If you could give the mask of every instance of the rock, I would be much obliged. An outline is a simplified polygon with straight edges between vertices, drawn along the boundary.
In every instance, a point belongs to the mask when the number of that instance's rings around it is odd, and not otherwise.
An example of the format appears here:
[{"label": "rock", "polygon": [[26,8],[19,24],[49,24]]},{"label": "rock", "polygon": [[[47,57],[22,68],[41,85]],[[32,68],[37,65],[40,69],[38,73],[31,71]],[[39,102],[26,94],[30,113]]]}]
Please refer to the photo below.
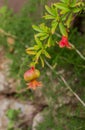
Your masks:
[{"label": "rock", "polygon": [[7,125],[9,121],[6,116],[7,115],[5,115],[7,110],[10,103],[10,101],[9,100],[4,98],[0,98],[0,130],[7,130],[6,127],[7,129]]},{"label": "rock", "polygon": [[33,121],[32,130],[37,130],[37,128],[38,124],[42,122],[44,120],[43,113],[39,113],[34,117]]},{"label": "rock", "polygon": [[21,110],[22,116],[26,117],[28,120],[28,121],[32,120],[32,116],[33,118],[35,111],[36,113],[36,107],[35,106],[30,103],[32,102],[26,102],[26,103],[14,100],[15,99],[11,99],[10,102],[10,108],[18,110],[19,108]]},{"label": "rock", "polygon": [[7,91],[8,87],[7,89],[8,83],[7,81],[6,83],[6,78],[4,74],[2,73],[4,72],[0,72],[0,93],[6,91]]},{"label": "rock", "polygon": [[0,71],[0,94],[3,94],[1,93],[6,94],[11,94],[9,93],[15,92],[16,88],[17,80],[16,82],[13,78],[9,78],[8,75],[9,72],[5,72],[8,70],[4,68],[4,69]]},{"label": "rock", "polygon": [[9,59],[5,57],[5,53],[3,48],[0,48],[0,95],[1,93],[8,94],[15,91],[16,87],[17,80],[16,82],[13,78],[9,78],[10,71],[9,70],[9,64],[11,64],[11,60],[9,60]]},{"label": "rock", "polygon": [[23,102],[18,101],[14,99],[2,97],[0,97],[0,130],[7,130],[7,128],[9,120],[6,115],[6,113],[8,109],[12,109],[19,110],[20,109],[21,111],[20,116],[21,114],[20,118],[21,116],[23,120],[27,121],[28,126],[29,125],[32,124],[32,120],[37,110],[37,109],[32,103],[28,102],[25,103]]}]

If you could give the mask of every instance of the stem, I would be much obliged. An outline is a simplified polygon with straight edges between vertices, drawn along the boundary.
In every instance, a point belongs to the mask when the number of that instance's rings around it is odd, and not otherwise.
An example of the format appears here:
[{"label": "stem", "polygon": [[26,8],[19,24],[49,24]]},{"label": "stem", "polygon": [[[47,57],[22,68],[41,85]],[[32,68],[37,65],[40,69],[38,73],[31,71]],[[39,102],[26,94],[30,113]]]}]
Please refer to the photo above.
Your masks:
[{"label": "stem", "polygon": [[61,35],[57,33],[55,33],[55,35],[61,38]]},{"label": "stem", "polygon": [[82,55],[80,51],[75,48],[75,50],[80,57],[84,60],[85,60],[85,57]]},{"label": "stem", "polygon": [[85,107],[85,104],[82,100],[72,89],[64,78],[64,77],[57,73],[49,63],[45,60],[46,65],[57,75],[59,80],[62,80],[65,85],[73,94],[84,107]]},{"label": "stem", "polygon": [[81,99],[72,89],[64,78],[65,77],[61,76],[60,77],[65,85],[73,94],[81,103],[85,108],[85,104]]},{"label": "stem", "polygon": [[83,60],[85,60],[85,58],[81,53],[74,45],[70,43],[72,47]]},{"label": "stem", "polygon": [[11,33],[6,32],[6,31],[1,28],[0,29],[0,33],[5,36],[8,37],[10,37],[16,40],[18,40],[22,43],[24,42],[16,36],[11,34]]},{"label": "stem", "polygon": [[11,37],[15,39],[17,39],[17,37],[16,36],[9,33],[0,28],[0,33],[6,36]]}]

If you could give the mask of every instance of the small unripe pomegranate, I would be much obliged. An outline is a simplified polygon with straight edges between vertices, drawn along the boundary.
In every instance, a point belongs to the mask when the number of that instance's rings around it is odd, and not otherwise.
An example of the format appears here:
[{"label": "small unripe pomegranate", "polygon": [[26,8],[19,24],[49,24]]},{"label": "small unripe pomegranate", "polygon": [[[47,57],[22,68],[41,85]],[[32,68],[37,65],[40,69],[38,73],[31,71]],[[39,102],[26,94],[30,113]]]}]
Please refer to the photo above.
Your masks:
[{"label": "small unripe pomegranate", "polygon": [[32,68],[30,69],[24,73],[24,80],[27,81],[31,81],[37,79],[40,75],[40,71],[34,68],[35,67],[30,67]]}]

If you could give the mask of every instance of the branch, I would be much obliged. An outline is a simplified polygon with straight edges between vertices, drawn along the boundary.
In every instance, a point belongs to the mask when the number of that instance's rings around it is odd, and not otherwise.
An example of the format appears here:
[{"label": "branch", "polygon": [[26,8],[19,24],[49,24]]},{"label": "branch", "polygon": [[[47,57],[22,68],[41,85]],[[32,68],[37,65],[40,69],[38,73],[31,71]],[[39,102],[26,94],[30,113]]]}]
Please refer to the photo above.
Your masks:
[{"label": "branch", "polygon": [[17,37],[17,36],[7,32],[1,28],[0,29],[0,33],[5,36],[8,37],[10,37],[16,40],[19,40],[22,44],[23,42],[23,41]]},{"label": "branch", "polygon": [[11,34],[0,28],[0,33],[6,36],[11,37],[15,39],[18,39],[16,36]]},{"label": "branch", "polygon": [[72,47],[83,60],[85,60],[85,58],[81,53],[74,45],[70,43]]},{"label": "branch", "polygon": [[85,107],[85,104],[83,100],[82,102],[82,100],[72,89],[64,78],[64,77],[57,73],[51,65],[45,60],[46,65],[57,75],[59,80],[60,80],[61,82],[62,80],[65,85],[73,94],[84,107]]}]

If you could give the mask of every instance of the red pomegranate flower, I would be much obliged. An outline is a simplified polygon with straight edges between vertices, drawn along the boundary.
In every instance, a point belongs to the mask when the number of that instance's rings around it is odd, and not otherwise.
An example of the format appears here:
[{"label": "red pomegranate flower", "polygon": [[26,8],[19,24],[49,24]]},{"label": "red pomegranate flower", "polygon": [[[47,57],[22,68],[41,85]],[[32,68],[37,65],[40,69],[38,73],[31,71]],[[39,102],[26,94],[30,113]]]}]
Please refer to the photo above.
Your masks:
[{"label": "red pomegranate flower", "polygon": [[61,48],[66,47],[70,49],[72,48],[72,47],[68,41],[68,37],[64,36],[63,35],[61,41],[60,39],[59,45]]},{"label": "red pomegranate flower", "polygon": [[32,81],[28,83],[27,82],[28,88],[35,90],[37,87],[42,87],[42,83],[37,81],[38,80],[34,80]]}]

